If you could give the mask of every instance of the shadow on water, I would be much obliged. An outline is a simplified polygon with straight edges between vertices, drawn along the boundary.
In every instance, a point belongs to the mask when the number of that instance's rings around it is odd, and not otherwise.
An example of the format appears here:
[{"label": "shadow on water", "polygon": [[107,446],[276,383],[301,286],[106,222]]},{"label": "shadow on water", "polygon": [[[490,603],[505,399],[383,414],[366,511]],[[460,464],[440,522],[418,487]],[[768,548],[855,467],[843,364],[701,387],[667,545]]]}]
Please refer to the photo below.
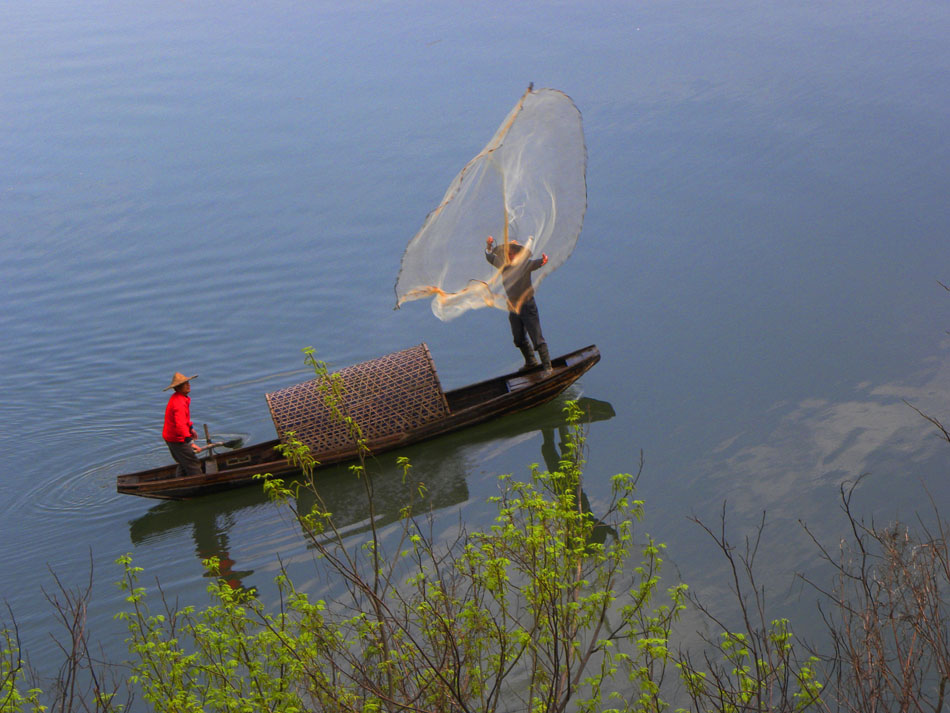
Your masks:
[{"label": "shadow on water", "polygon": [[[464,503],[469,496],[466,478],[477,464],[472,462],[473,448],[491,442],[540,431],[543,435],[542,454],[548,470],[556,470],[562,455],[567,426],[563,409],[567,395],[521,414],[515,414],[422,444],[414,445],[397,453],[410,459],[413,475],[408,481],[423,480],[427,489],[426,506],[437,510]],[[187,501],[167,501],[160,503],[129,523],[131,543],[137,547],[163,539],[180,530],[190,529],[199,561],[215,555],[221,561],[220,576],[235,587],[245,587],[244,581],[254,570],[236,570],[230,551],[229,534],[243,512],[262,506],[268,501],[259,488],[251,487]],[[367,511],[362,489],[347,466],[337,466],[315,473],[315,484],[325,506],[333,515],[337,527],[347,536],[368,529]],[[374,458],[367,465],[373,475],[373,492],[377,514],[376,527],[384,526],[397,520],[401,509],[413,495],[411,482],[404,482],[393,453]],[[611,403],[587,397],[576,398],[588,422],[606,421],[616,416]],[[297,498],[298,511],[309,511],[316,496],[302,487]],[[584,509],[589,511],[586,495],[582,494]]]},{"label": "shadow on water", "polygon": [[[559,471],[561,462],[569,456],[566,449],[569,433],[568,425],[564,423],[554,427],[542,427],[542,454],[547,471],[551,473]],[[609,536],[617,537],[617,533],[612,527],[598,520],[595,524],[589,540],[589,543],[604,544]],[[580,512],[592,514],[591,505],[587,494],[582,487],[579,493]],[[602,405],[612,409],[607,402],[595,402],[599,405]],[[583,398],[580,403],[584,407]]]}]

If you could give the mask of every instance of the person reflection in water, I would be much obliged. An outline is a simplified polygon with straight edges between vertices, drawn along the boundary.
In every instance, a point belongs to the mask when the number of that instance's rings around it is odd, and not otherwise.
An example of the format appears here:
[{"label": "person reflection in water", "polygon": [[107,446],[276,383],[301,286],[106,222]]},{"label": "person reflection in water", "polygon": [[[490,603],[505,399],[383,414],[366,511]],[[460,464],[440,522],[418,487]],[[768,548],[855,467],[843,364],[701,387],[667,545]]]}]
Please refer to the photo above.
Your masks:
[{"label": "person reflection in water", "polygon": [[257,591],[255,585],[245,585],[243,579],[253,574],[253,570],[235,570],[235,562],[230,553],[228,532],[234,525],[232,513],[223,514],[223,525],[219,526],[218,516],[210,512],[202,512],[193,523],[193,537],[199,561],[203,562],[213,557],[218,558],[218,570],[214,573],[206,572],[204,576],[217,579],[224,582],[233,589],[253,592]]},{"label": "person reflection in water", "polygon": [[541,258],[531,259],[531,252],[514,240],[508,242],[506,256],[504,244],[495,245],[493,236],[487,237],[485,254],[487,261],[495,267],[501,270],[503,285],[508,298],[509,320],[515,346],[519,348],[525,360],[524,369],[528,369],[539,365],[533,351],[537,351],[545,374],[550,373],[551,364],[549,351],[541,330],[538,308],[534,296],[534,290],[531,280],[531,273],[547,263],[548,257],[543,252]]},{"label": "person reflection in water", "polygon": [[[557,428],[557,440],[555,436],[555,428],[542,428],[542,456],[549,473],[553,474],[562,472],[561,461],[565,459],[564,454],[568,436],[568,428],[565,424]],[[591,512],[591,507],[588,497],[582,488],[578,488],[576,482],[572,484],[555,481],[556,486],[577,488],[579,492],[579,511],[595,522],[593,526],[587,544],[605,544],[608,536],[616,538],[617,534],[615,529],[598,518]]]},{"label": "person reflection in water", "polygon": [[197,436],[190,418],[190,381],[198,376],[187,377],[176,371],[170,384],[164,390],[174,389],[166,407],[163,431],[163,438],[172,456],[177,464],[176,477],[188,476],[202,473],[202,467],[197,455],[202,450],[195,442]]}]

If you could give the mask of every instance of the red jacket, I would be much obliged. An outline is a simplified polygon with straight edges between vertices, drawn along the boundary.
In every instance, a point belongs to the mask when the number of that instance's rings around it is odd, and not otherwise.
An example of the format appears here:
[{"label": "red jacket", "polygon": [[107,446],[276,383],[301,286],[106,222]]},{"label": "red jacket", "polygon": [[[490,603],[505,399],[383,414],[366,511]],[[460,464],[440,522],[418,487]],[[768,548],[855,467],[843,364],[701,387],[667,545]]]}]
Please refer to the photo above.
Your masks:
[{"label": "red jacket", "polygon": [[190,396],[174,392],[169,399],[165,413],[163,433],[163,439],[167,442],[185,442],[193,437],[193,427],[190,417]]}]

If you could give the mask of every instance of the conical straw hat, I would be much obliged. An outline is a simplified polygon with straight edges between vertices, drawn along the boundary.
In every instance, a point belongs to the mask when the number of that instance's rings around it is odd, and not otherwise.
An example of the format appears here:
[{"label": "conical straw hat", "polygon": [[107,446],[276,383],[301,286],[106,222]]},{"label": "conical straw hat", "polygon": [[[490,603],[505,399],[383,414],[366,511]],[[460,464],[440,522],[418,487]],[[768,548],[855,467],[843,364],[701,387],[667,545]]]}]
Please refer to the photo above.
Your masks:
[{"label": "conical straw hat", "polygon": [[199,375],[194,375],[189,377],[177,371],[173,376],[172,380],[169,386],[166,387],[162,390],[168,390],[176,387],[197,377]]}]

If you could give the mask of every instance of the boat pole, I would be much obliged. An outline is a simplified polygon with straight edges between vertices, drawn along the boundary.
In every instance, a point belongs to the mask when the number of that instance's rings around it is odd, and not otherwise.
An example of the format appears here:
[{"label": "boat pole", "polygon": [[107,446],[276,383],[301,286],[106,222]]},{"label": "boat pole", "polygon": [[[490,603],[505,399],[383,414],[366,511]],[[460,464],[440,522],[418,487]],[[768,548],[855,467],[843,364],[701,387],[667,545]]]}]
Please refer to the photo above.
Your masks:
[{"label": "boat pole", "polygon": [[213,444],[210,438],[209,430],[207,424],[204,424],[204,429],[206,440],[206,447],[208,451],[208,456],[205,462],[205,473],[208,474],[217,472],[217,463],[213,451],[214,446],[218,444]]}]

